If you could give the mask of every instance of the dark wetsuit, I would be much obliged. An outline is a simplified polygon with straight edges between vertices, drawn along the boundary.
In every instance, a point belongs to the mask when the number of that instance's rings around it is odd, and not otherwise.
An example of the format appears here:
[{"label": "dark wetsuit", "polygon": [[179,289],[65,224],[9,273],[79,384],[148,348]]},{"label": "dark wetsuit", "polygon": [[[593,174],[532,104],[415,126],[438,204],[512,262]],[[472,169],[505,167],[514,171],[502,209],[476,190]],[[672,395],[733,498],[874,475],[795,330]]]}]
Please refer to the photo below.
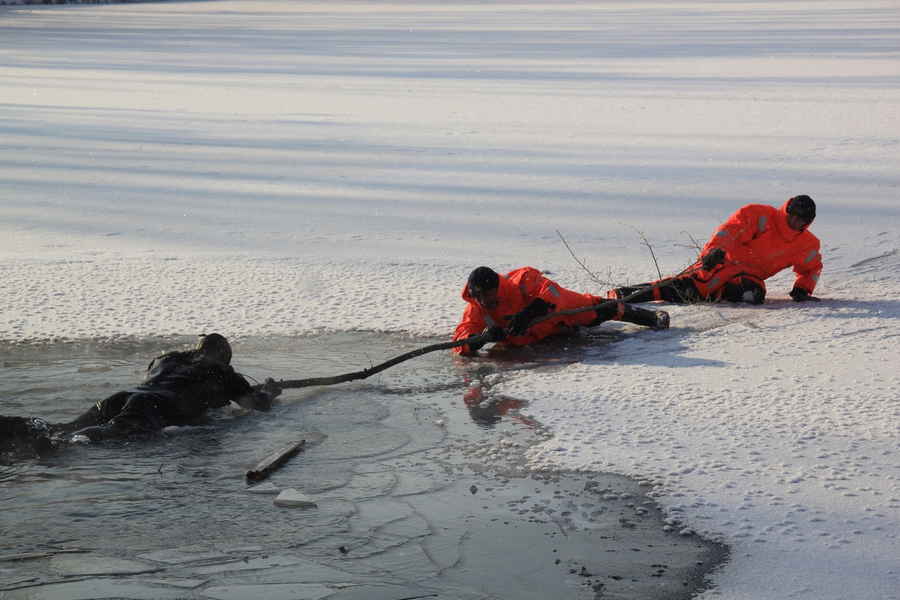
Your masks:
[{"label": "dark wetsuit", "polygon": [[[79,418],[65,426],[65,430],[81,433],[81,429],[87,427],[94,432],[98,429],[90,426],[102,426],[99,437],[122,437],[132,434],[156,431],[170,425],[184,425],[194,423],[209,409],[223,407],[231,401],[253,393],[251,386],[243,376],[235,372],[232,367],[209,360],[197,351],[167,353],[153,360],[148,367],[145,381],[133,389],[119,392],[99,402]],[[93,438],[88,429],[84,432]]]},{"label": "dark wetsuit", "polygon": [[41,419],[37,418],[14,417],[10,416],[0,416],[0,464],[4,464],[8,458],[43,454],[53,449],[53,443],[50,437],[50,425]]}]

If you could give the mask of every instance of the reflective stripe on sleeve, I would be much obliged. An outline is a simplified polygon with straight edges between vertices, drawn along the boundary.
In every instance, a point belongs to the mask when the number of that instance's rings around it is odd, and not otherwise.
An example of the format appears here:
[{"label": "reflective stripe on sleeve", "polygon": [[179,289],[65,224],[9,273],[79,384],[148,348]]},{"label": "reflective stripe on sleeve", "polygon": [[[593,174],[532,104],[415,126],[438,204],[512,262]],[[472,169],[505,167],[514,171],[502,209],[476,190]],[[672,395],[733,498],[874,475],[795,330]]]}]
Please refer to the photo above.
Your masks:
[{"label": "reflective stripe on sleeve", "polygon": [[810,262],[815,259],[818,255],[818,250],[812,250],[807,256],[803,262],[806,263]]},{"label": "reflective stripe on sleeve", "polygon": [[767,222],[767,218],[765,215],[761,215],[758,220],[758,231],[760,234],[764,233],[766,228]]}]

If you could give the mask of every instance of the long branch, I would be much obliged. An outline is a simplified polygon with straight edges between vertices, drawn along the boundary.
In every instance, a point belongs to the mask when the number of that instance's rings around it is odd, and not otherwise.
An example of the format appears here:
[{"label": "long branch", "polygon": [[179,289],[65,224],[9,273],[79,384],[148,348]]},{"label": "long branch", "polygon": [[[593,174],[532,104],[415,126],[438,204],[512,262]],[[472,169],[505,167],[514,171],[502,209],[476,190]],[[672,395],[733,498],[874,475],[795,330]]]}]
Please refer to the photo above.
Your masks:
[{"label": "long branch", "polygon": [[402,362],[434,351],[450,349],[464,345],[484,343],[488,342],[486,334],[479,334],[460,340],[434,344],[411,351],[369,368],[340,375],[292,380],[283,380],[275,381],[274,385],[282,389],[314,386],[331,385],[360,379],[364,379]]}]

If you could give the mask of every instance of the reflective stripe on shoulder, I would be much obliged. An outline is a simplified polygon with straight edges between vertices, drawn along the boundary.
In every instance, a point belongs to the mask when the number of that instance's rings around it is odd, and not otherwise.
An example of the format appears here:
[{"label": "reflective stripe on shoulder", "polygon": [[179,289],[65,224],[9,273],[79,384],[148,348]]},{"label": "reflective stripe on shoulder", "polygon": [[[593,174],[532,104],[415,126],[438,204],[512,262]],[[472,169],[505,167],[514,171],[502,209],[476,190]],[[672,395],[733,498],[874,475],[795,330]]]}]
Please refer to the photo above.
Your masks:
[{"label": "reflective stripe on shoulder", "polygon": [[556,286],[551,285],[547,287],[549,291],[553,296],[558,297],[560,296],[560,293]]},{"label": "reflective stripe on shoulder", "polygon": [[815,259],[818,255],[818,250],[812,250],[807,256],[803,262],[806,263],[810,262]]},{"label": "reflective stripe on shoulder", "polygon": [[763,215],[761,215],[758,220],[758,231],[760,234],[765,232],[766,227],[767,223],[767,216]]},{"label": "reflective stripe on shoulder", "polygon": [[717,238],[718,237],[726,237],[729,235],[727,231],[725,230],[720,230],[715,234]]},{"label": "reflective stripe on shoulder", "polygon": [[528,295],[526,291],[526,284],[524,278],[519,281],[518,288],[522,299],[527,305],[528,299]]}]

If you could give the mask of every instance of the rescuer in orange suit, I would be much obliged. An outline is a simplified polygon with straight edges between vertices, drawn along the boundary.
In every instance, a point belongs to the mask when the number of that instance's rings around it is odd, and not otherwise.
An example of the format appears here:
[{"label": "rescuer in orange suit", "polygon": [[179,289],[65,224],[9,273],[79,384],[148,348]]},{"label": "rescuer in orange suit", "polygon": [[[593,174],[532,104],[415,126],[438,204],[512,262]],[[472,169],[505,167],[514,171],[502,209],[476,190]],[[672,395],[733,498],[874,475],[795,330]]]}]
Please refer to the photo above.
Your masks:
[{"label": "rescuer in orange suit", "polygon": [[717,229],[701,251],[701,258],[683,275],[670,280],[662,280],[610,290],[607,297],[637,302],[663,300],[677,303],[721,300],[762,304],[766,294],[765,280],[788,267],[793,267],[796,277],[790,295],[796,302],[820,300],[812,295],[823,267],[819,239],[807,229],[816,217],[816,206],[812,198],[806,195],[791,197],[781,208],[766,205],[752,204],[742,207]]},{"label": "rescuer in orange suit", "polygon": [[[664,329],[669,327],[669,315],[664,311],[649,310],[566,289],[544,276],[535,268],[525,266],[502,275],[487,267],[481,266],[472,271],[461,295],[467,304],[461,321],[454,331],[453,340],[461,340],[488,331],[486,342],[501,342],[515,346],[527,345],[554,334],[570,332],[577,326],[593,326],[608,320],[626,321],[656,329]],[[558,311],[601,305],[605,305],[597,309],[551,318],[530,326],[531,321]],[[482,347],[483,343],[458,346],[452,350],[461,355],[472,355]]]}]

